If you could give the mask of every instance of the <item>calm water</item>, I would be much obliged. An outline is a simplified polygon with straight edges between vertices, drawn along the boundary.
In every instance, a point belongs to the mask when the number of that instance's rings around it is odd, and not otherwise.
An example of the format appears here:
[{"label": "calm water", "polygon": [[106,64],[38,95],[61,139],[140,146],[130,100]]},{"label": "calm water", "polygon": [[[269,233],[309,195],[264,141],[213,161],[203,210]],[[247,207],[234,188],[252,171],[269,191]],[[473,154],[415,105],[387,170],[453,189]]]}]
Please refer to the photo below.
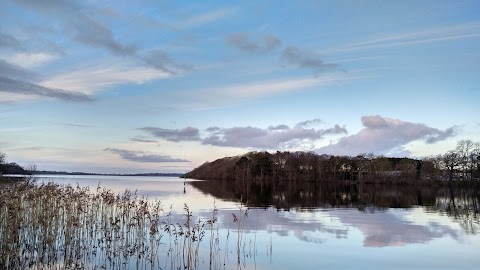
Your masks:
[{"label": "calm water", "polygon": [[[226,252],[225,269],[441,269],[478,269],[480,262],[480,227],[478,213],[478,196],[472,195],[470,190],[458,190],[452,193],[441,189],[426,189],[346,186],[322,187],[311,184],[293,187],[289,186],[239,188],[229,183],[189,181],[184,185],[183,179],[168,177],[73,176],[40,176],[39,181],[82,186],[96,191],[98,185],[122,193],[125,189],[136,190],[140,196],[160,199],[164,208],[175,213],[182,213],[185,202],[198,220],[210,218],[215,204],[218,210],[219,240],[224,242],[221,252]],[[239,228],[232,215],[241,216],[239,198],[250,198],[241,211],[247,210],[248,216],[242,221],[241,234],[242,251],[240,255],[241,261],[238,265],[235,247]],[[200,264],[200,268],[209,269],[207,254]]]}]

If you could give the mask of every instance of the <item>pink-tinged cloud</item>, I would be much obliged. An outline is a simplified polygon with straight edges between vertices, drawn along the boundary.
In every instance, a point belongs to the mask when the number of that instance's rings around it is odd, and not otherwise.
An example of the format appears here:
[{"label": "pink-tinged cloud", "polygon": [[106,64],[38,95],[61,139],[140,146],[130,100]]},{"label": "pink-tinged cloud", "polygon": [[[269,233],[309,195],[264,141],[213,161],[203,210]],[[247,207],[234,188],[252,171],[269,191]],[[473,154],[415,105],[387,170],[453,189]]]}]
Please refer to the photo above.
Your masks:
[{"label": "pink-tinged cloud", "polygon": [[343,127],[336,125],[330,128],[324,129],[317,129],[300,127],[298,126],[291,128],[285,125],[281,125],[277,126],[272,126],[266,129],[248,126],[246,127],[237,127],[221,129],[218,130],[202,140],[202,144],[218,146],[225,146],[256,149],[285,149],[298,147],[305,143],[312,142],[321,139],[327,135],[347,134],[347,130]]},{"label": "pink-tinged cloud", "polygon": [[403,147],[407,144],[414,141],[423,141],[430,144],[447,139],[456,135],[458,127],[453,126],[445,130],[441,130],[433,128],[421,123],[414,123],[375,115],[373,116],[363,116],[361,119],[364,128],[355,134],[341,138],[337,143],[317,149],[316,152],[323,154],[346,155],[355,155],[363,153],[386,154],[399,151],[403,153],[408,154]]},{"label": "pink-tinged cloud", "polygon": [[[307,121],[301,122],[292,127],[282,124],[265,128],[247,126],[226,128],[216,127],[217,126],[208,127],[202,135],[197,127],[189,127],[182,129],[168,129],[156,127],[143,127],[138,129],[148,133],[153,137],[173,142],[192,141],[197,141],[205,145],[209,145],[225,147],[232,147],[267,150],[290,149],[297,148],[307,144],[310,145],[314,142],[328,135],[343,135],[348,133],[345,127],[337,124],[329,128],[320,129],[310,128],[306,126],[316,125],[322,122],[318,119],[315,119]],[[141,138],[145,140],[149,138]]]}]

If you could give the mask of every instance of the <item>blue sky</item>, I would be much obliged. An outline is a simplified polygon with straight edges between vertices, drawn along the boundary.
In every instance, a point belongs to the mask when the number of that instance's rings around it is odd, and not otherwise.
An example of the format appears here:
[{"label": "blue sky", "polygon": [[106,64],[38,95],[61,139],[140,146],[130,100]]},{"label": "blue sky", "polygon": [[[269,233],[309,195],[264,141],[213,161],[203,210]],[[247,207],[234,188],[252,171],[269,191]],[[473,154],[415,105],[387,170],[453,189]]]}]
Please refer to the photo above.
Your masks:
[{"label": "blue sky", "polygon": [[221,157],[255,151],[314,151],[318,153],[349,155],[372,153],[379,155],[420,157],[441,153],[453,148],[459,139],[479,141],[480,127],[478,101],[480,97],[480,4],[476,1],[140,1],[51,1],[13,0],[0,2],[0,151],[6,153],[8,160],[24,165],[35,164],[39,169],[52,170],[108,172],[182,172]]}]

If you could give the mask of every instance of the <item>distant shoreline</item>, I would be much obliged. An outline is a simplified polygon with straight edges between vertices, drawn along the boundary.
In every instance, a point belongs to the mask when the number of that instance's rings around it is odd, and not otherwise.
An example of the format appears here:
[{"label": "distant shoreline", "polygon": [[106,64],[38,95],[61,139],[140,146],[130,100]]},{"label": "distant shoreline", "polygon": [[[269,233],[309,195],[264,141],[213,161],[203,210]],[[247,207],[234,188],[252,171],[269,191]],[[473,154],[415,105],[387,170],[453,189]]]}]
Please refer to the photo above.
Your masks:
[{"label": "distant shoreline", "polygon": [[102,176],[153,176],[151,177],[160,176],[167,176],[178,177],[183,175],[183,173],[144,173],[126,174],[122,174],[108,173],[104,174],[100,173],[96,173],[76,172],[52,171],[37,171],[33,174],[36,175],[81,175]]}]

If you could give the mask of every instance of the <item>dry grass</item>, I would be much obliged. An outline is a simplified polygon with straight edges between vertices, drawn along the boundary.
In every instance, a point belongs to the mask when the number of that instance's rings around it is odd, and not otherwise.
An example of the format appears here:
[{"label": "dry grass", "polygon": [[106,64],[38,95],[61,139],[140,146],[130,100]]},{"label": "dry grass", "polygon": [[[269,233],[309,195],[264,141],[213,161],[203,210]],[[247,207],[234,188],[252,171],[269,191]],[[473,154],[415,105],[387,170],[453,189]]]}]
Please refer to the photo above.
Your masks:
[{"label": "dry grass", "polygon": [[[217,218],[217,210],[215,206],[211,217],[207,220],[195,220],[188,206],[184,206],[184,213],[179,221],[171,212],[164,211],[160,202],[148,200],[127,190],[121,195],[99,187],[94,193],[87,188],[64,186],[51,183],[39,185],[27,183],[5,185],[0,191],[0,268],[5,269],[145,269],[197,269],[201,263],[208,264],[210,269],[224,268],[228,258],[228,251],[221,249],[219,233],[216,226]],[[241,224],[244,219],[238,219],[238,240],[237,247],[239,250],[243,240]],[[205,237],[209,238],[207,244],[200,244]],[[228,248],[229,232],[225,243]],[[237,250],[238,257],[241,251]]]}]

